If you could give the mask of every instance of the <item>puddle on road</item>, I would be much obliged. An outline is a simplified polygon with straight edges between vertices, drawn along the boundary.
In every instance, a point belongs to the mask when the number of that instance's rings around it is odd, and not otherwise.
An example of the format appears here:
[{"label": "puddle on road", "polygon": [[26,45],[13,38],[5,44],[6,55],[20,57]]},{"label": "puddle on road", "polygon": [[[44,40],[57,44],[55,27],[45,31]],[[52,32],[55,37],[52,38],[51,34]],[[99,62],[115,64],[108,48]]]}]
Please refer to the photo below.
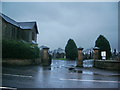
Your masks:
[{"label": "puddle on road", "polygon": [[[59,60],[61,61],[55,60],[54,59],[51,65],[51,70],[53,70],[64,69],[63,71],[63,73],[65,69],[65,72],[67,70],[69,70],[71,72],[84,74],[95,75],[97,75],[93,72],[89,71],[84,71],[77,69],[79,70],[75,69],[76,67],[76,63],[78,62],[74,61],[65,61]],[[87,68],[93,67],[94,63],[92,62],[95,60],[84,60],[83,63],[83,67],[87,67],[85,68],[89,67]],[[45,68],[44,70],[46,70]],[[49,70],[49,69],[48,68],[48,70]]]},{"label": "puddle on road", "polygon": [[94,75],[94,73],[89,71],[82,71],[82,74],[85,74]]},{"label": "puddle on road", "polygon": [[78,70],[77,72],[77,70],[73,72],[75,72],[78,73],[91,75],[95,75],[95,73],[88,71],[82,71]]},{"label": "puddle on road", "polygon": [[102,75],[100,74],[89,71],[84,71],[77,69],[73,68],[69,68],[68,70],[73,73],[78,73],[82,74],[95,75]]}]

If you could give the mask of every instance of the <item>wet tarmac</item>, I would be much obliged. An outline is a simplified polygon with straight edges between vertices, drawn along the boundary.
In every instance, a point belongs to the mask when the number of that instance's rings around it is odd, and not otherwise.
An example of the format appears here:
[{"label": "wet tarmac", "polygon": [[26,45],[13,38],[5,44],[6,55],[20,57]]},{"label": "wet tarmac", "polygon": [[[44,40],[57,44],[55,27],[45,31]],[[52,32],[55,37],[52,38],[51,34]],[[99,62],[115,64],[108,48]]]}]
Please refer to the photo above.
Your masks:
[{"label": "wet tarmac", "polygon": [[[120,85],[119,75],[116,71],[112,71],[97,69],[92,67],[94,63],[93,64],[93,60],[85,61],[84,62],[83,66],[85,67],[83,68],[74,68],[76,65],[76,61],[71,61],[57,60],[53,60],[51,66],[45,67],[39,65],[35,66],[11,66],[3,67],[2,80],[3,81],[2,85],[3,87],[20,88],[118,88]],[[72,66],[74,70],[69,70]]]}]

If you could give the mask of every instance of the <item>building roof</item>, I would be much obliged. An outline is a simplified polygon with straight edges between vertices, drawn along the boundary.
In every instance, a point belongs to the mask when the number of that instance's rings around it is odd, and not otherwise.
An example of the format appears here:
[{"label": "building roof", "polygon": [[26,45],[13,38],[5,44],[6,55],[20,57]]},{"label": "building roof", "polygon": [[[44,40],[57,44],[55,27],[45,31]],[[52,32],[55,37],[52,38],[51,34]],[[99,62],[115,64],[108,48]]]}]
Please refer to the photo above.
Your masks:
[{"label": "building roof", "polygon": [[43,45],[39,47],[42,49],[49,49],[49,47]]},{"label": "building roof", "polygon": [[38,33],[37,25],[36,22],[17,22],[14,20],[5,15],[1,13],[0,14],[0,15],[5,21],[18,27],[24,30],[25,29],[33,29],[35,26],[36,30],[36,33]]},{"label": "building roof", "polygon": [[92,48],[95,50],[99,50],[101,48],[97,47]]},{"label": "building roof", "polygon": [[59,54],[64,53],[65,53],[65,50],[64,50],[60,48],[53,50],[52,53],[61,53]]},{"label": "building roof", "polygon": [[14,20],[5,15],[1,13],[0,14],[0,15],[5,21],[14,25],[18,27],[19,27],[18,23]]},{"label": "building roof", "polygon": [[36,29],[37,34],[38,32],[37,26],[36,22],[18,22],[19,25],[21,29],[33,29],[35,26]]}]

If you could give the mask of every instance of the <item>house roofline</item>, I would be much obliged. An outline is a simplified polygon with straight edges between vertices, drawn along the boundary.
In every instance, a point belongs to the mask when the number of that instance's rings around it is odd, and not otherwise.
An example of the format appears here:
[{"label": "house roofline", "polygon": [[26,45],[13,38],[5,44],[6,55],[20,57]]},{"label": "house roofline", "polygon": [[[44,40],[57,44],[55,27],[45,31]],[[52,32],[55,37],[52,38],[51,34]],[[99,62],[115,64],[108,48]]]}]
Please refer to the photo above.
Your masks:
[{"label": "house roofline", "polygon": [[[36,29],[36,33],[39,34],[37,25],[36,21],[24,22],[17,22],[13,19],[12,19],[6,15],[0,12],[0,15],[2,18],[3,19],[10,24],[11,24],[21,29],[26,30],[28,29],[24,29],[20,27],[22,26],[18,23],[35,23],[33,27],[32,26],[32,30],[34,26]],[[29,30],[31,30],[30,28]],[[6,18],[5,19],[5,17],[6,17]],[[8,19],[8,20],[7,21],[7,19]],[[10,22],[11,21],[13,22]],[[16,24],[13,24],[14,23]]]}]

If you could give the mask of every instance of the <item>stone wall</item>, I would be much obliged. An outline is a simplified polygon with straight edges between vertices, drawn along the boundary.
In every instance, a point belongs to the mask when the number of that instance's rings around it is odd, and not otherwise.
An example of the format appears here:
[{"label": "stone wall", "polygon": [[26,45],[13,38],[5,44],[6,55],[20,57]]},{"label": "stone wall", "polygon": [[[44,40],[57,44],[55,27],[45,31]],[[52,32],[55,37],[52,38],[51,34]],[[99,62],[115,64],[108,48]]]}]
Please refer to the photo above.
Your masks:
[{"label": "stone wall", "polygon": [[22,66],[27,65],[31,65],[36,64],[34,65],[39,64],[41,64],[41,60],[39,59],[31,60],[33,59],[4,59],[3,61],[2,59],[2,64],[5,65],[15,65],[20,66],[18,65]]},{"label": "stone wall", "polygon": [[94,65],[95,67],[100,68],[114,70],[120,70],[120,61],[116,60],[95,60]]}]

